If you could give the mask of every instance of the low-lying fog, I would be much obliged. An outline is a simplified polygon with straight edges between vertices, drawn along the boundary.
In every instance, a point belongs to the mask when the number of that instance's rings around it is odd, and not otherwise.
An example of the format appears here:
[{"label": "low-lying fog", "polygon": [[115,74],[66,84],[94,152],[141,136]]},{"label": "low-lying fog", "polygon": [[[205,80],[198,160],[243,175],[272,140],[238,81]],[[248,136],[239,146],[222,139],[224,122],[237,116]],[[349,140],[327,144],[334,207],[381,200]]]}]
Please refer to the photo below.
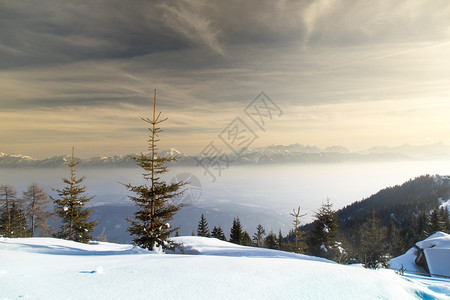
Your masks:
[{"label": "low-lying fog", "polygon": [[[215,181],[199,167],[172,167],[163,178],[169,182],[176,175],[181,179],[185,179],[187,174],[192,176],[184,198],[185,206],[177,215],[173,223],[181,226],[179,233],[183,235],[189,235],[196,230],[201,213],[205,213],[210,228],[220,224],[227,234],[234,218],[239,216],[244,228],[252,235],[257,225],[262,224],[267,232],[272,229],[277,233],[280,228],[285,235],[291,228],[292,219],[289,215],[293,208],[301,206],[301,210],[308,215],[302,219],[302,224],[310,222],[323,201],[328,197],[336,209],[368,197],[384,188],[402,183],[417,176],[428,174],[450,175],[450,161],[403,161],[402,162],[358,163],[310,164],[247,166],[231,166],[220,175]],[[118,168],[102,169],[76,168],[76,176],[86,176],[87,194],[96,196],[90,203],[96,207],[94,214],[100,223],[97,229],[97,235],[105,226],[108,239],[116,238],[118,242],[129,242],[130,238],[125,233],[127,223],[123,220],[123,216],[132,216],[133,203],[127,198],[128,192],[119,182],[137,184],[143,183],[141,168]],[[60,178],[69,176],[69,169],[1,169],[0,174],[0,184],[12,184],[21,196],[24,189],[32,182],[36,182],[52,195],[57,196],[49,187],[60,188],[64,186]]]}]

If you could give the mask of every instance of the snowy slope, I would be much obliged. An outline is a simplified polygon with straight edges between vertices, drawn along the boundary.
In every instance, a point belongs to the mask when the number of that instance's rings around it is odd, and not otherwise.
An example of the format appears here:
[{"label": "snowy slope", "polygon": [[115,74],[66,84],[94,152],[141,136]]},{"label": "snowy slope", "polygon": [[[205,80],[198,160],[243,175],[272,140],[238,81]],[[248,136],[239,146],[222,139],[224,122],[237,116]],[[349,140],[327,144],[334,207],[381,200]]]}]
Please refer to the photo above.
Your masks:
[{"label": "snowy slope", "polygon": [[180,237],[175,240],[184,244],[186,253],[194,253],[202,255],[161,254],[146,251],[132,246],[107,243],[84,244],[48,238],[10,239],[0,237],[0,299],[265,299],[448,299],[445,288],[434,288],[433,283],[424,283],[417,279],[411,279],[399,276],[390,270],[380,270],[376,271],[331,263],[324,260],[297,255],[287,254],[277,251],[238,246],[213,239],[193,237]]}]

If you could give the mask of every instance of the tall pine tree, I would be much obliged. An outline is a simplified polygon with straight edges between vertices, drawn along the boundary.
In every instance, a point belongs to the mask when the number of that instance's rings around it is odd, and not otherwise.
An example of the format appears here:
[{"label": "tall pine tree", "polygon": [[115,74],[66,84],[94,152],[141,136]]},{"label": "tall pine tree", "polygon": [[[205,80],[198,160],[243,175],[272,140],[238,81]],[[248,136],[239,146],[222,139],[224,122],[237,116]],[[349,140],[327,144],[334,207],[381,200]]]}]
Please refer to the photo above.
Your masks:
[{"label": "tall pine tree", "polygon": [[208,224],[206,218],[205,218],[203,213],[202,212],[201,219],[199,222],[197,232],[197,236],[208,237],[210,237],[210,230],[209,232]]},{"label": "tall pine tree", "polygon": [[230,240],[228,240],[232,243],[239,244],[243,241],[244,235],[244,233],[240,222],[239,217],[235,218],[234,218],[232,226],[230,232]]},{"label": "tall pine tree", "polygon": [[176,212],[181,209],[181,205],[174,204],[173,198],[182,194],[181,188],[186,182],[167,183],[161,180],[159,176],[167,172],[167,168],[166,164],[177,159],[174,157],[157,157],[157,144],[161,130],[158,125],[168,119],[160,119],[161,113],[156,116],[156,88],[154,94],[153,119],[143,118],[141,119],[150,125],[149,130],[148,148],[149,154],[142,153],[139,155],[130,157],[144,170],[143,177],[147,183],[135,186],[130,184],[124,184],[128,190],[132,192],[135,196],[128,196],[138,208],[134,215],[134,220],[126,218],[131,224],[128,230],[134,237],[133,241],[135,245],[151,250],[155,247],[161,247],[164,249],[172,249],[177,245],[167,238],[178,229],[173,227],[169,224]]},{"label": "tall pine tree", "polygon": [[64,178],[62,179],[66,186],[62,189],[58,189],[52,188],[53,191],[57,192],[59,198],[50,197],[54,204],[54,210],[56,215],[61,219],[61,223],[59,231],[55,235],[56,237],[69,240],[86,243],[93,239],[91,234],[97,224],[96,220],[92,221],[89,219],[93,210],[85,207],[87,203],[94,198],[94,196],[90,197],[85,193],[87,187],[81,185],[85,178],[84,176],[79,178],[76,177],[75,172],[75,167],[80,163],[74,159],[74,148],[72,148],[72,155],[71,159],[68,163],[70,170],[70,178]]}]

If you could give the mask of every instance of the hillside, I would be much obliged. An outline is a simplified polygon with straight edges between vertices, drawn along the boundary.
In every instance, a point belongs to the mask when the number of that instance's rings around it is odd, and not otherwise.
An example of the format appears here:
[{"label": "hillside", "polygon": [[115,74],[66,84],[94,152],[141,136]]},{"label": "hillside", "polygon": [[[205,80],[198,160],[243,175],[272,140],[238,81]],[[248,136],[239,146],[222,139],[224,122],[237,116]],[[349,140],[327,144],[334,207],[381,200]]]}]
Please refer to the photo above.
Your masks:
[{"label": "hillside", "polygon": [[[448,213],[447,204],[450,199],[450,177],[437,175],[433,176],[425,175],[410,180],[400,185],[386,188],[367,198],[353,203],[336,211],[341,241],[347,242],[347,247],[350,252],[358,252],[361,247],[361,231],[373,214],[379,221],[377,225],[383,229],[386,236],[386,244],[390,247],[397,247],[395,251],[391,249],[391,255],[398,255],[403,251],[413,246],[417,242],[438,231],[450,232],[450,221]],[[438,228],[432,228],[432,220],[433,209],[440,218]],[[300,227],[308,235],[313,227],[314,222]],[[394,242],[394,235],[398,235],[397,240]],[[293,236],[288,237],[292,240]]]},{"label": "hillside", "polygon": [[177,237],[176,242],[183,243],[186,254],[163,254],[155,252],[149,252],[133,246],[99,242],[84,244],[49,238],[28,238],[18,239],[0,238],[0,279],[2,283],[0,298],[13,299],[166,299],[348,299],[444,299],[448,294],[448,281],[444,280],[431,282],[424,278],[409,278],[400,276],[389,270],[369,270],[352,266],[344,266],[318,258],[272,250],[244,247],[213,239],[197,237]]}]

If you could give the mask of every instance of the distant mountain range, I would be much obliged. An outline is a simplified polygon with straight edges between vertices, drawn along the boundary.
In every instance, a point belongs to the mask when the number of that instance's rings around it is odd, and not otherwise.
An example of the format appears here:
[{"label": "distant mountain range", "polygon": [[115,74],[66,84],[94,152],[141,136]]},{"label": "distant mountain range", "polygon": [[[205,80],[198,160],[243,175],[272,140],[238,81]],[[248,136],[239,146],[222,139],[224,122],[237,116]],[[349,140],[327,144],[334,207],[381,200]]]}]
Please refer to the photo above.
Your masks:
[{"label": "distant mountain range", "polygon": [[[187,155],[173,148],[159,153],[160,156],[178,156],[177,165],[194,166],[206,158],[213,162],[217,158],[223,163],[239,165],[254,164],[297,163],[327,163],[349,161],[375,161],[398,160],[437,159],[445,159],[450,158],[450,147],[441,142],[433,144],[425,145],[412,145],[406,144],[396,147],[377,146],[364,151],[352,152],[348,149],[339,145],[327,147],[323,149],[313,146],[307,146],[299,144],[283,145],[273,145],[261,148],[250,149],[246,148],[239,151],[239,154],[233,153],[224,154],[219,157],[206,157],[201,155]],[[64,156],[56,156],[49,158],[39,160],[26,155],[8,154],[0,152],[0,168],[55,168],[65,166],[70,158],[68,155]],[[80,162],[80,167],[132,167],[137,165],[132,158],[133,154],[129,155],[98,156],[87,159],[78,159]]]}]

